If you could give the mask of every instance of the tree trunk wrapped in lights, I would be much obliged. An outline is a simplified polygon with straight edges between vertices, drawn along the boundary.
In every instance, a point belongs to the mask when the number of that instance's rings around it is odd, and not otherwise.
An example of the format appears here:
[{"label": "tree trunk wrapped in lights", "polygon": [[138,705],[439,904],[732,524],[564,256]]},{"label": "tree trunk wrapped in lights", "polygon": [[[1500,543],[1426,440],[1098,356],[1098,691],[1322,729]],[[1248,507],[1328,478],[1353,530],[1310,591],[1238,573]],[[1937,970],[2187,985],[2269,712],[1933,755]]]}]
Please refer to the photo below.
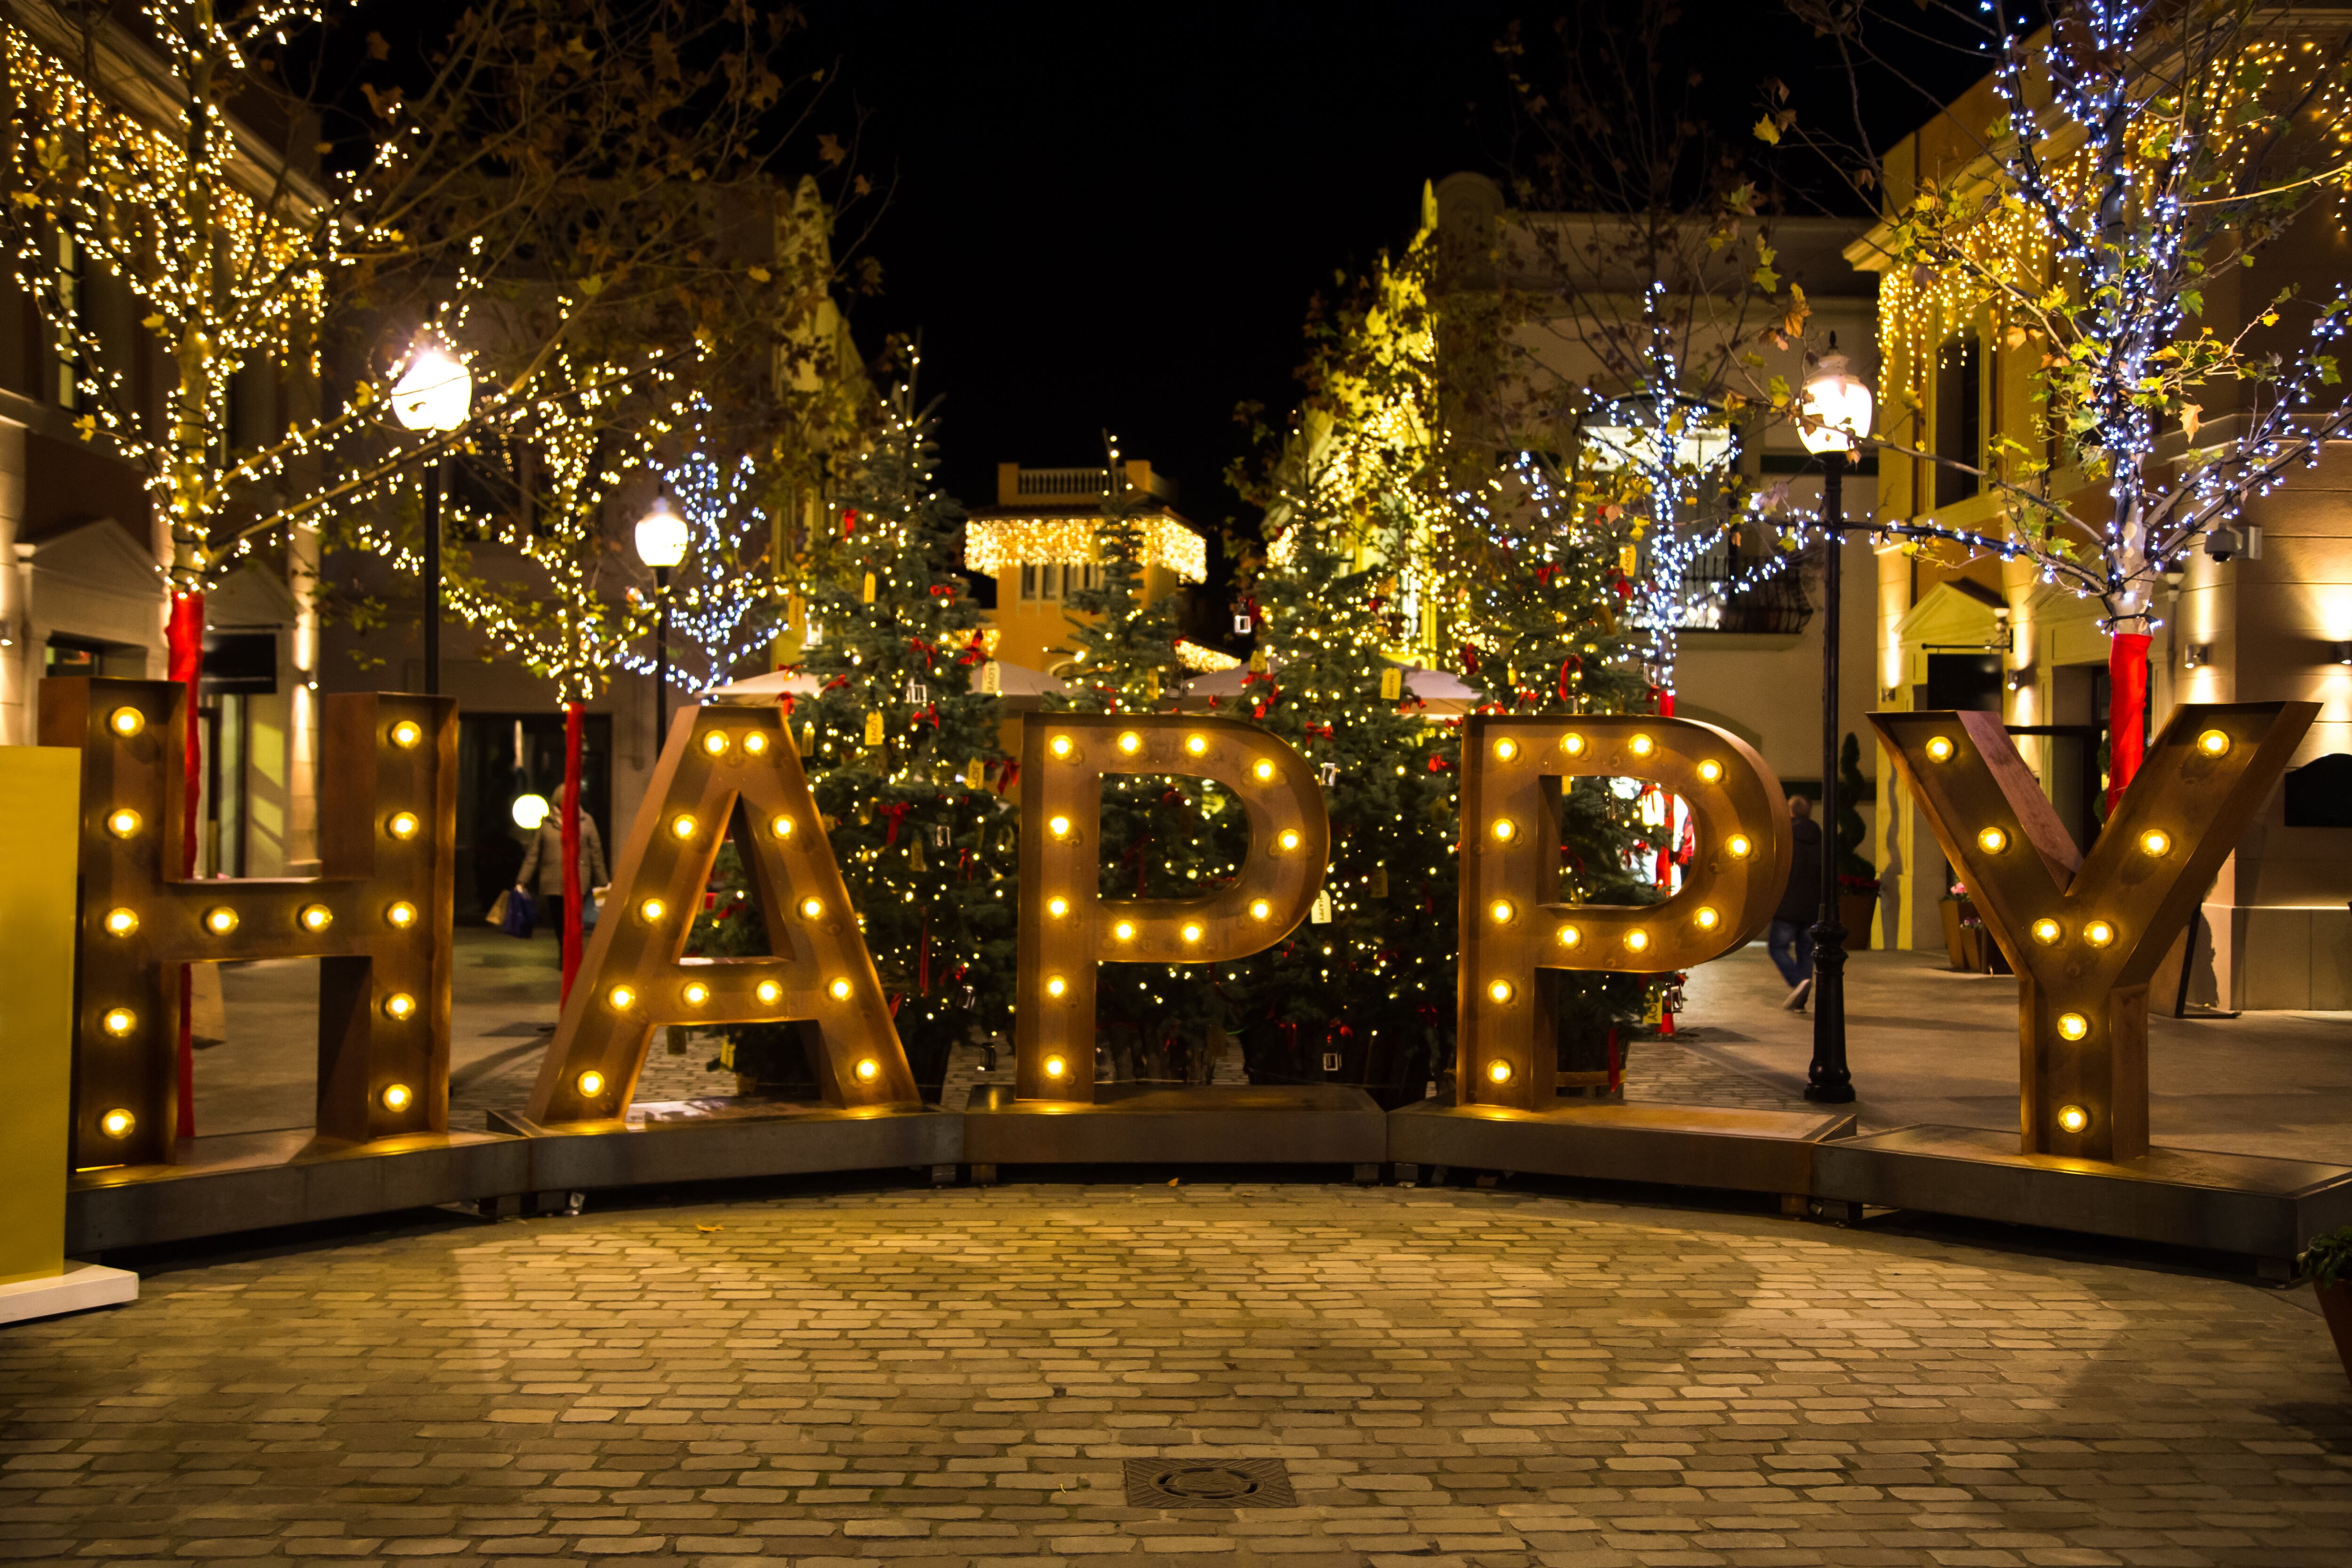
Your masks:
[{"label": "tree trunk wrapped in lights", "polygon": [[[2339,15],[2197,0],[2059,5],[2046,9],[1937,3],[1927,24],[1972,37],[1992,62],[1993,121],[1979,127],[1923,102],[1954,142],[1943,166],[1891,168],[1876,148],[1778,110],[1758,131],[1820,152],[1884,217],[1872,245],[1888,258],[1878,301],[1881,341],[1921,375],[1943,333],[1971,327],[2032,363],[2032,438],[2000,436],[1978,462],[1931,446],[1899,419],[1876,437],[1884,450],[1962,475],[1996,503],[1981,531],[1914,526],[1907,550],[1941,542],[2031,564],[2043,580],[2101,604],[2110,637],[2110,809],[2139,764],[2146,730],[2147,658],[2157,584],[2200,549],[2221,560],[2244,550],[2238,530],[2247,506],[2352,431],[2337,355],[2352,314],[2352,293],[2332,276],[2307,296],[2289,273],[2307,247],[2278,244],[2299,226],[2336,221],[2351,169],[2341,153],[2352,132],[2352,25]],[[1907,3],[1808,9],[1859,67],[1881,66],[1888,81],[1909,80],[1876,47],[1923,24]]]},{"label": "tree trunk wrapped in lights", "polygon": [[[606,317],[641,321],[651,304],[684,321],[664,346],[633,327],[640,370],[717,337],[709,323],[748,298],[787,325],[818,312],[824,292],[776,286],[782,258],[763,252],[743,260],[710,240],[708,195],[721,184],[760,174],[827,77],[771,66],[798,20],[792,13],[697,12],[680,0],[492,0],[467,10],[423,61],[398,59],[380,36],[342,45],[322,4],[226,6],[210,0],[143,0],[129,22],[110,6],[42,7],[47,30],[0,21],[0,58],[14,114],[0,228],[20,289],[39,309],[61,395],[83,440],[142,472],[166,549],[173,668],[200,661],[205,593],[253,559],[280,559],[308,623],[321,531],[371,511],[478,429],[577,388],[551,384],[550,364],[562,347],[607,339]],[[475,401],[470,424],[415,436],[396,427],[385,392],[410,344],[375,341],[388,321],[424,326],[463,346],[470,324],[494,322],[509,370]],[[374,119],[357,130],[341,102],[309,101],[288,84],[312,79],[320,51],[368,57],[359,74]],[[106,342],[80,299],[84,270],[105,272],[126,290],[145,342]],[[242,372],[277,371],[285,397],[256,425],[254,400],[236,396]],[[150,360],[170,367],[152,405],[141,391]],[[179,1132],[194,1132],[192,1103],[184,1095]],[[551,274],[547,256],[577,265]]]}]

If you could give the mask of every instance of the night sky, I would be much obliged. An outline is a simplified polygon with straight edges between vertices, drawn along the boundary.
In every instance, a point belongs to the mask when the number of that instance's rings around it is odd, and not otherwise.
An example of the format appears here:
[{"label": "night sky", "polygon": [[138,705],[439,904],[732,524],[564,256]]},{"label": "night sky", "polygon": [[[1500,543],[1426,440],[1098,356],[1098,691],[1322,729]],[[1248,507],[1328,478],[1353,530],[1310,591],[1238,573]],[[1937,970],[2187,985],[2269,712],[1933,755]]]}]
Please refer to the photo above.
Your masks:
[{"label": "night sky", "polygon": [[[864,111],[860,166],[892,190],[865,247],[883,266],[884,293],[855,304],[852,320],[868,353],[890,332],[922,332],[924,395],[939,398],[948,488],[971,504],[992,504],[995,464],[1098,464],[1104,428],[1181,482],[1180,510],[1211,528],[1245,510],[1221,480],[1244,442],[1232,413],[1244,399],[1292,407],[1308,297],[1412,236],[1423,183],[1465,167],[1501,174],[1511,157],[1507,84],[1493,45],[1516,16],[1530,36],[1547,35],[1553,8],[1478,0],[1138,4],[1076,7],[919,0],[815,0],[810,60],[838,57],[845,82],[821,120],[845,128]],[[1842,112],[1846,85],[1832,55],[1773,1],[1687,5],[1683,26],[1717,129],[1738,134],[1757,118],[1758,82],[1778,74],[1809,108]],[[1951,87],[1976,73],[1949,55],[1925,64]],[[1916,120],[1897,91],[1880,91],[1900,131]]]}]

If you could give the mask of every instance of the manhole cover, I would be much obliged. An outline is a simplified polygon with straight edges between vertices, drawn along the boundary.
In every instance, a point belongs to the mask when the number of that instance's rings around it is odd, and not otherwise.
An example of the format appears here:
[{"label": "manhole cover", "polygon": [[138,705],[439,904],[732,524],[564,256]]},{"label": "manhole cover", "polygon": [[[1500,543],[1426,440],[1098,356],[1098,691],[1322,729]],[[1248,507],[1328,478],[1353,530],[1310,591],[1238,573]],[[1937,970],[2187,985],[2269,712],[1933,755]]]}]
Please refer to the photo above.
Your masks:
[{"label": "manhole cover", "polygon": [[1131,1459],[1125,1461],[1126,1491],[1129,1506],[1162,1509],[1205,1508],[1290,1508],[1297,1504],[1282,1461],[1266,1459],[1232,1459],[1205,1463],[1181,1463],[1164,1459]]}]

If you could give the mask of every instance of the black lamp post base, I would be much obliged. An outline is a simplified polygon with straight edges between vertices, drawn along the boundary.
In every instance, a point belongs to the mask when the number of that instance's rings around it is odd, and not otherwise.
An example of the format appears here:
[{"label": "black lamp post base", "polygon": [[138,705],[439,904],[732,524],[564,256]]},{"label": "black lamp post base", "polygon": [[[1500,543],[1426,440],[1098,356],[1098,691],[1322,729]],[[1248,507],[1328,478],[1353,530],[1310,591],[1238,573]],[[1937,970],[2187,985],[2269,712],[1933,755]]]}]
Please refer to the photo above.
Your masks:
[{"label": "black lamp post base", "polygon": [[1813,973],[1814,1039],[1804,1099],[1811,1103],[1848,1104],[1856,1098],[1846,1059],[1843,994],[1847,931],[1832,912],[1825,910],[1822,921],[1814,926]]}]

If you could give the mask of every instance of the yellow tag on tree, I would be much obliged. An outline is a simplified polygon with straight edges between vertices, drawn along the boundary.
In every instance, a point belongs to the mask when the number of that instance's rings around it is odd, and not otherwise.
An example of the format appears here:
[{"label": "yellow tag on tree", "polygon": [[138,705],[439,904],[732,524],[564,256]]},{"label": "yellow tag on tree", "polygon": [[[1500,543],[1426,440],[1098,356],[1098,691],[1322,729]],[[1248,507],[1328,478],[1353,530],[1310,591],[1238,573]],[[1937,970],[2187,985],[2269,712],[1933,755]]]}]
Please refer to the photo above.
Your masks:
[{"label": "yellow tag on tree", "polygon": [[864,732],[864,743],[868,747],[878,747],[884,743],[884,716],[879,710],[869,710],[866,718]]},{"label": "yellow tag on tree", "polygon": [[800,732],[799,752],[802,756],[814,756],[817,745],[817,729],[813,720],[803,724]]},{"label": "yellow tag on tree", "polygon": [[861,603],[870,605],[877,602],[877,584],[876,574],[869,571],[864,574],[861,591]]},{"label": "yellow tag on tree", "polygon": [[1383,668],[1381,678],[1380,695],[1383,700],[1399,700],[1402,698],[1403,672],[1400,668],[1391,665]]},{"label": "yellow tag on tree", "polygon": [[965,784],[967,788],[977,790],[984,788],[986,782],[986,764],[983,759],[975,756],[969,763],[965,774]]},{"label": "yellow tag on tree", "polygon": [[[1620,572],[1629,577],[1634,575],[1638,569],[1638,548],[1631,542],[1621,546],[1620,556]],[[871,579],[869,574],[869,584],[868,602],[871,602]]]}]

